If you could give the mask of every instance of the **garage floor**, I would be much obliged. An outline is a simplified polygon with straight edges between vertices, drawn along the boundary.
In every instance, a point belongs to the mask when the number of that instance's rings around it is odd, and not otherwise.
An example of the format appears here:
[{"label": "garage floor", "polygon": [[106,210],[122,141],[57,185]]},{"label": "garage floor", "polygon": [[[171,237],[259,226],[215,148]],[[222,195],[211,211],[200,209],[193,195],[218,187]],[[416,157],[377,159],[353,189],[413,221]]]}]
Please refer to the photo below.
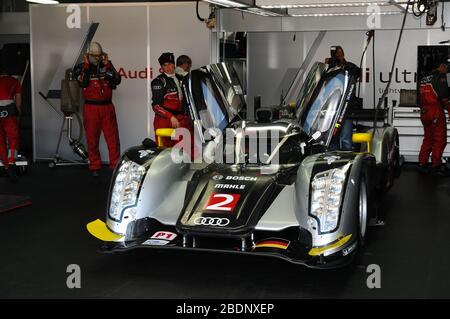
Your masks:
[{"label": "garage floor", "polygon": [[[145,249],[118,255],[103,255],[97,252],[100,243],[91,237],[85,229],[86,223],[98,218],[104,219],[108,187],[108,177],[105,173],[99,181],[93,181],[84,167],[48,169],[46,165],[38,165],[16,185],[9,184],[5,178],[0,178],[0,194],[31,195],[33,202],[32,206],[0,215],[0,298],[107,298],[353,298],[413,298],[450,297],[450,179],[440,180],[417,174],[412,167],[406,167],[402,176],[380,204],[381,211],[386,214],[386,226],[372,228],[365,252],[354,266],[342,270],[326,271],[314,271],[300,268],[282,261],[258,257],[228,256],[201,253],[157,252]],[[366,266],[377,263],[381,268],[381,289],[368,289],[366,283],[367,277]],[[81,268],[81,289],[68,289],[66,285],[68,264],[78,264]]]}]

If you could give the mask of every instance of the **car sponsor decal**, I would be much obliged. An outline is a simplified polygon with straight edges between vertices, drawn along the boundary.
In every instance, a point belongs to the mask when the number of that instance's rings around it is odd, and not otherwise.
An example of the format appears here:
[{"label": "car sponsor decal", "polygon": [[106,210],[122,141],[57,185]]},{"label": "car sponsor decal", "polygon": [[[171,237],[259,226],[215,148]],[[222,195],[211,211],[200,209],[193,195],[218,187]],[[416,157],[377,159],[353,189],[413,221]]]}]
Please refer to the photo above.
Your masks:
[{"label": "car sponsor decal", "polygon": [[356,248],[357,244],[357,242],[354,243],[350,246],[349,247],[342,250],[342,254],[344,257],[351,253]]},{"label": "car sponsor decal", "polygon": [[163,240],[149,239],[141,244],[141,245],[146,246],[164,246],[170,243],[169,241]]},{"label": "car sponsor decal", "polygon": [[334,241],[327,245],[318,247],[314,247],[307,253],[311,256],[318,256],[322,254],[327,251],[338,248],[342,246],[348,242],[352,236],[352,234],[349,235],[344,237],[342,237]]},{"label": "car sponsor decal", "polygon": [[255,182],[259,179],[257,177],[247,176],[227,176],[226,175],[225,180],[242,181],[250,181]]},{"label": "car sponsor decal", "polygon": [[177,234],[171,232],[165,231],[159,231],[154,234],[153,234],[149,240],[145,241],[142,245],[147,246],[164,246],[168,244],[172,241],[177,237]]},{"label": "car sponsor decal", "polygon": [[162,240],[173,241],[177,236],[177,234],[171,232],[163,231],[158,231],[150,238],[153,239],[157,239]]},{"label": "car sponsor decal", "polygon": [[352,84],[349,91],[348,92],[346,99],[346,101],[350,101],[352,97],[353,91],[355,85],[353,84]]},{"label": "car sponsor decal", "polygon": [[151,150],[140,150],[139,153],[140,155],[139,156],[141,160],[142,158],[146,157],[155,153],[155,151]]},{"label": "car sponsor decal", "polygon": [[255,248],[274,248],[286,250],[289,247],[290,243],[291,242],[283,240],[275,239],[267,239],[269,240],[264,240],[257,243],[256,242]]},{"label": "car sponsor decal", "polygon": [[256,182],[258,179],[258,177],[250,176],[242,176],[238,175],[228,176],[218,175],[214,175],[213,174],[212,179],[217,181],[225,179],[225,180],[230,181],[245,181]]},{"label": "car sponsor decal", "polygon": [[228,194],[212,193],[209,198],[204,208],[204,210],[220,211],[225,212],[233,212],[238,202],[241,195],[239,194]]},{"label": "car sponsor decal", "polygon": [[246,186],[247,185],[242,184],[238,185],[239,184],[216,184],[214,187],[214,188],[219,189],[229,189],[244,190]]},{"label": "car sponsor decal", "polygon": [[341,159],[341,157],[340,156],[333,155],[331,156],[327,156],[322,158],[325,160],[326,160],[328,165],[330,165],[336,161],[337,160]]},{"label": "car sponsor decal", "polygon": [[198,225],[209,226],[223,227],[227,226],[230,222],[231,221],[227,218],[204,217],[203,217],[198,217],[194,220],[194,224]]}]

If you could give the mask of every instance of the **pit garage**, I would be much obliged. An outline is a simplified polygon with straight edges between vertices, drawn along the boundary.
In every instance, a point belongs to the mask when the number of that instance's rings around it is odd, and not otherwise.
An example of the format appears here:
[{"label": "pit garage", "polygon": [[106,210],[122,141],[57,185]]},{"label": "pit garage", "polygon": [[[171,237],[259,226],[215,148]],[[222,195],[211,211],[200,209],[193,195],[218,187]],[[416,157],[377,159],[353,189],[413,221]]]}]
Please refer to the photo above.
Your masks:
[{"label": "pit garage", "polygon": [[445,1],[286,0],[136,1],[2,1],[0,17],[0,233],[1,240],[0,298],[129,298],[176,299],[449,298],[450,281],[447,275],[450,256],[445,246],[450,240],[450,148],[447,144],[450,128],[448,70],[450,59],[450,39],[446,24],[450,18],[450,5]]}]

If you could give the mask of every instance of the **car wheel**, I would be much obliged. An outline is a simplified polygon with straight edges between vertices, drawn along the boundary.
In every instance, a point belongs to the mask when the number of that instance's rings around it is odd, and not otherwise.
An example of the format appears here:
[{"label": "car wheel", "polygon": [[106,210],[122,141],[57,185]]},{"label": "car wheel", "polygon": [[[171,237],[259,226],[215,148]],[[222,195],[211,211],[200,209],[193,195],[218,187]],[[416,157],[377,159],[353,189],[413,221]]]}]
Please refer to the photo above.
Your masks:
[{"label": "car wheel", "polygon": [[366,180],[363,176],[360,183],[359,193],[358,206],[358,239],[360,247],[364,245],[366,237],[369,214],[369,201],[368,190]]},{"label": "car wheel", "polygon": [[402,162],[402,157],[400,154],[399,136],[397,132],[394,139],[393,153],[394,155],[394,177],[396,178],[400,177],[401,171]]},{"label": "car wheel", "polygon": [[393,186],[395,178],[400,176],[400,170],[401,162],[399,148],[399,141],[398,134],[396,133],[390,146],[387,142],[383,142],[383,149],[388,149],[384,158],[383,161],[386,165],[386,170],[380,186],[379,189],[382,192],[386,192]]}]

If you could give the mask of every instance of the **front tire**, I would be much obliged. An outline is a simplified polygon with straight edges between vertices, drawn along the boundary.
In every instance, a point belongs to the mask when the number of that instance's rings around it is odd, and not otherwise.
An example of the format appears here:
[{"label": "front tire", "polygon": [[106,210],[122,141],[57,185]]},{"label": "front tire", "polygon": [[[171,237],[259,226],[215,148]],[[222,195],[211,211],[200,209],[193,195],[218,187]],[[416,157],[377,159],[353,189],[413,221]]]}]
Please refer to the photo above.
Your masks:
[{"label": "front tire", "polygon": [[367,232],[367,228],[369,217],[369,202],[368,189],[365,176],[364,178],[363,176],[360,182],[358,201],[358,220],[357,224],[358,240],[358,245],[360,249],[365,243]]}]

